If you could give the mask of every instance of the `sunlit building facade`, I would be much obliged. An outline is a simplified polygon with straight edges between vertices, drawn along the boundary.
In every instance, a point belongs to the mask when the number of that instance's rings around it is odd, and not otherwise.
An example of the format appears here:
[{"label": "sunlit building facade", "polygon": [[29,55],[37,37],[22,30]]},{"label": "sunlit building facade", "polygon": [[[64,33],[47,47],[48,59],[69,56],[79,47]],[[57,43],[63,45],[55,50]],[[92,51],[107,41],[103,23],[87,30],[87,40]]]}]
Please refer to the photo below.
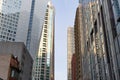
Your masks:
[{"label": "sunlit building facade", "polygon": [[38,53],[36,57],[35,68],[34,79],[32,80],[54,80],[54,23],[55,15],[54,8],[51,2],[48,2],[47,8],[46,10],[44,23],[42,29],[41,37],[39,42],[39,46]]},{"label": "sunlit building facade", "polygon": [[68,27],[67,34],[67,74],[68,78],[67,76],[68,79],[66,80],[72,80],[72,67],[71,69],[72,56],[74,52],[74,28],[72,27]]},{"label": "sunlit building facade", "polygon": [[[98,12],[98,8],[97,10],[98,5],[97,1],[92,1],[94,2],[87,2],[82,4],[86,5],[84,7],[84,11],[82,12],[86,15],[83,16],[85,16],[84,20],[86,28],[87,33],[86,36],[86,43],[85,41],[86,47],[86,53],[84,53],[83,61],[84,65],[83,66],[83,71],[84,69],[83,74],[84,80],[86,80],[86,76],[89,75],[87,79],[87,80],[91,79],[92,80],[104,80],[108,79],[109,80],[109,74],[105,74],[110,72],[108,72],[108,66],[107,68],[108,64],[106,63],[106,59],[105,44],[103,34],[103,28],[102,30],[101,20],[99,19],[100,15]],[[84,68],[86,65],[90,67],[88,69],[86,68],[88,67]]]},{"label": "sunlit building facade", "polygon": [[82,59],[81,46],[81,38],[80,34],[83,32],[81,32],[82,30],[81,29],[83,24],[82,19],[82,14],[83,16],[82,11],[82,4],[80,4],[77,8],[75,17],[74,30],[74,35],[75,39],[74,37],[75,41],[75,48],[76,62],[76,80],[83,80],[82,69]]},{"label": "sunlit building facade", "polygon": [[[85,39],[83,44],[85,45],[84,48],[84,52],[82,55],[82,65],[81,63],[82,69],[83,80],[119,80],[120,78],[120,54],[119,56],[120,50],[120,41],[119,37],[120,27],[120,1],[118,0],[79,0],[79,1],[82,5],[83,6],[82,11],[83,16],[82,21],[84,22],[82,22],[85,29],[83,31],[85,30],[86,32],[84,36],[85,38],[83,39]],[[80,36],[83,34],[79,34]],[[76,68],[79,69],[80,71],[80,68]]]}]

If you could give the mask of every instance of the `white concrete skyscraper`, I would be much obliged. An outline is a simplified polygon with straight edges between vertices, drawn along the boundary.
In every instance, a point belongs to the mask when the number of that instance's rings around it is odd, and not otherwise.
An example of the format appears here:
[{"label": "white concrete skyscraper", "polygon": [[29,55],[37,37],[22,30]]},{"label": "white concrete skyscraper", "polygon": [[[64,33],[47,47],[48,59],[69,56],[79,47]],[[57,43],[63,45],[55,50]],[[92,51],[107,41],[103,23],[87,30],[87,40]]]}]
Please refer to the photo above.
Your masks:
[{"label": "white concrete skyscraper", "polygon": [[54,23],[55,17],[54,8],[51,2],[48,2],[48,3],[45,15],[44,24],[43,24],[41,37],[39,43],[39,48],[37,56],[35,62],[36,60],[35,68],[34,77],[33,77],[34,79],[32,80],[54,80]]},{"label": "white concrete skyscraper", "polygon": [[14,0],[0,0],[0,41],[15,41],[17,30],[19,19],[20,15],[21,1],[22,0],[16,0],[18,1]]}]

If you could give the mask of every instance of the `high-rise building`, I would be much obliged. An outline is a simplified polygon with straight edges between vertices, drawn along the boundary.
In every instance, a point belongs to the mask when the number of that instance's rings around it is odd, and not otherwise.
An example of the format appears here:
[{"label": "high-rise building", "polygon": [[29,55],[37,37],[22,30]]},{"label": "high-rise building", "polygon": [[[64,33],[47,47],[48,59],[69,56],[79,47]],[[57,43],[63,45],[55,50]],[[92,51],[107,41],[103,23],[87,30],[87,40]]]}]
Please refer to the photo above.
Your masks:
[{"label": "high-rise building", "polygon": [[[78,34],[80,37],[80,45],[81,61],[82,59],[81,64],[81,68],[78,67],[77,70],[80,69],[82,73],[82,79],[85,80],[104,80],[108,79],[109,80],[109,73],[109,72],[104,72],[106,71],[104,70],[108,71],[107,64],[105,61],[106,59],[105,51],[102,50],[106,49],[103,47],[105,46],[104,41],[104,37],[102,37],[103,35],[102,28],[95,25],[101,24],[100,23],[99,19],[99,15],[100,15],[97,6],[98,8],[98,4],[97,1],[96,1],[85,0],[80,3],[81,5],[82,3],[82,7],[81,12],[82,16],[81,17],[79,15],[80,19],[82,17],[81,22],[80,20],[80,24],[83,24],[80,27],[80,33]],[[79,62],[78,64],[80,64]],[[108,73],[107,75],[106,73],[107,73]]]},{"label": "high-rise building", "polygon": [[101,16],[100,16],[103,21],[103,23],[104,27],[103,27],[105,39],[106,45],[105,44],[106,50],[105,48],[106,52],[108,65],[110,78],[112,80],[119,80],[120,78],[120,53],[119,55],[120,51],[120,35],[119,37],[120,31],[120,20],[119,22],[120,14],[120,2],[119,0],[115,0],[105,1],[103,0],[100,6],[101,6],[100,11]]},{"label": "high-rise building", "polygon": [[27,31],[28,29],[26,39],[26,44],[27,48],[30,52],[33,58],[34,59],[35,59],[38,49],[39,40],[41,36],[42,31],[42,27],[44,23],[45,14],[47,7],[47,5],[48,1],[51,1],[49,0],[43,0],[45,1],[41,0],[32,0],[31,6],[31,10],[29,20],[28,26],[26,27],[28,27]]},{"label": "high-rise building", "polygon": [[0,41],[15,41],[17,30],[19,19],[20,15],[21,1],[22,0],[16,0],[18,1],[14,0],[8,0],[10,1],[6,0],[0,0]]},{"label": "high-rise building", "polygon": [[42,29],[42,27],[44,23],[45,13],[47,8],[47,4],[49,0],[43,0],[45,1],[41,0],[32,0],[31,6],[31,10],[29,20],[28,28],[26,42],[26,46],[29,51],[30,52],[32,56],[34,61],[33,68],[33,73],[32,77],[34,78],[35,68],[36,64],[35,66],[35,60],[39,46],[39,41],[41,37]]},{"label": "high-rise building", "polygon": [[71,66],[72,56],[74,52],[74,28],[72,27],[68,27],[67,34],[67,72],[68,78],[67,76],[68,79],[66,80],[72,80],[72,71]]},{"label": "high-rise building", "polygon": [[[77,37],[77,34],[81,36],[80,37],[84,35],[85,38],[79,39],[82,43],[82,39],[84,40],[84,43],[80,45],[83,46],[84,46],[84,48],[80,47],[85,50],[84,51],[81,56],[82,61],[81,64],[78,62],[77,61],[77,56],[76,59],[76,64],[80,64],[82,67],[82,74],[83,80],[119,80],[120,78],[120,59],[119,55],[120,51],[120,41],[119,37],[120,31],[120,1],[118,0],[80,0],[80,2],[82,5],[82,24],[84,28],[82,28],[82,31],[86,31],[85,35],[80,33],[76,33],[75,37]],[[75,48],[77,48],[76,45],[79,45],[75,43]],[[75,49],[75,50],[79,51],[81,49]],[[81,70],[81,68],[77,67],[77,69]],[[74,42],[77,43],[78,41]],[[80,23],[81,25],[81,22]],[[76,25],[75,26],[76,28]]]},{"label": "high-rise building", "polygon": [[35,67],[35,71],[33,76],[33,80],[54,80],[54,25],[55,15],[54,8],[51,2],[48,2],[48,3],[45,15],[44,23],[42,29],[41,37],[39,42],[39,46],[38,53],[36,57]]},{"label": "high-rise building", "polygon": [[[74,30],[75,44],[75,49],[76,61],[76,65],[77,63],[76,68],[76,80],[83,80],[82,77],[83,79],[82,70],[82,57],[81,46],[84,46],[82,45],[81,44],[81,38],[80,34],[84,34],[82,33],[82,29],[81,28],[83,27],[83,23],[82,20],[83,22],[82,17],[83,17],[82,14],[83,16],[82,11],[82,4],[80,4],[77,8],[76,13],[74,26]],[[82,42],[82,44],[83,44],[83,43]],[[82,48],[82,50],[83,50],[83,49]]]},{"label": "high-rise building", "polygon": [[[26,43],[27,33],[28,29],[29,17],[30,9],[29,11],[30,4],[27,4],[27,6],[26,5],[23,0],[16,0],[18,1],[14,0],[0,0],[0,41],[10,41],[14,42],[12,41],[22,42]],[[29,7],[27,8],[25,7]]]}]

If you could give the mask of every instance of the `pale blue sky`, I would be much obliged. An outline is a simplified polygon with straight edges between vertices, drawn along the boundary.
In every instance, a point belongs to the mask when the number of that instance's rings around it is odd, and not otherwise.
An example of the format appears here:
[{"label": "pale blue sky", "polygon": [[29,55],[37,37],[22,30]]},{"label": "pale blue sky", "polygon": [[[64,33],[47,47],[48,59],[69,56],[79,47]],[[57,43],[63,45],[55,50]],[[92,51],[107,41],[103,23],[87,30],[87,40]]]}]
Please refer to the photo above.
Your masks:
[{"label": "pale blue sky", "polygon": [[74,24],[74,20],[76,9],[78,5],[78,0],[53,0],[53,4],[55,7],[56,18],[55,23],[55,80],[67,80],[67,27],[75,25]]}]

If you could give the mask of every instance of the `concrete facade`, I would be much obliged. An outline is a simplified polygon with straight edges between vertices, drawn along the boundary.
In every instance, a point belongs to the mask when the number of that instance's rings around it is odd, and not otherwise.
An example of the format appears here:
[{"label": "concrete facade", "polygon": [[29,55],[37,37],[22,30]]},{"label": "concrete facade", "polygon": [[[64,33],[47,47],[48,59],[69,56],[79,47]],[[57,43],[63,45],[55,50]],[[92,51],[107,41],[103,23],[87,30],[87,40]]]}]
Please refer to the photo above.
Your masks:
[{"label": "concrete facade", "polygon": [[19,80],[32,80],[32,70],[33,60],[30,54],[27,50],[24,44],[25,43],[19,42],[0,42],[0,54],[12,54],[18,58],[19,64],[19,68],[21,72],[20,72],[19,76]]},{"label": "concrete facade", "polygon": [[77,66],[76,61],[76,55],[74,54],[72,55],[71,66],[71,71],[72,69],[71,73],[72,77],[71,75],[72,79],[72,80],[76,80],[76,64]]},{"label": "concrete facade", "polygon": [[0,77],[4,80],[18,80],[18,77],[20,72],[19,67],[19,63],[17,59],[17,57],[16,59],[13,55],[9,54],[0,54]]},{"label": "concrete facade", "polygon": [[0,55],[0,60],[1,58],[0,62],[1,66],[0,64],[0,77],[5,80],[8,80],[8,76],[9,72],[8,74],[9,70],[10,64],[11,55],[7,55],[9,56],[5,55],[7,56]]},{"label": "concrete facade", "polygon": [[72,27],[68,27],[67,34],[67,74],[68,78],[67,76],[68,80],[72,80],[72,71],[71,66],[72,56],[75,50],[74,49],[75,45],[74,47],[74,28]]},{"label": "concrete facade", "polygon": [[77,63],[76,68],[76,80],[82,80],[83,77],[82,72],[82,59],[81,46],[81,38],[80,34],[82,33],[81,30],[83,22],[82,21],[82,4],[80,4],[77,9],[76,12],[75,20],[74,27],[74,32],[75,36],[74,34],[75,40],[75,47],[76,61],[76,65]]}]

